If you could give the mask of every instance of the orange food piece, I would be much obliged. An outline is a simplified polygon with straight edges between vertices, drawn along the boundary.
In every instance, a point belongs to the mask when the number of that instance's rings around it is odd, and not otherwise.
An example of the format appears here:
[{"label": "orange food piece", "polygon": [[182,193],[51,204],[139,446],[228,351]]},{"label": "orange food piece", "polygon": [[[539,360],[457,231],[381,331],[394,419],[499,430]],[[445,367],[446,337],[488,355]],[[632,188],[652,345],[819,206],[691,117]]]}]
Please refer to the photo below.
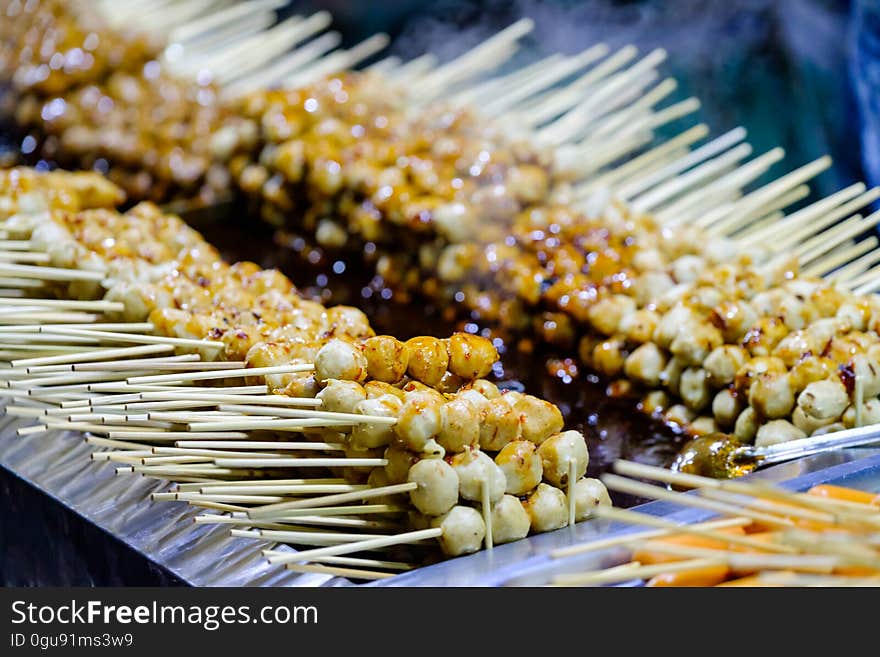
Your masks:
[{"label": "orange food piece", "polygon": [[646,583],[646,587],[710,587],[715,586],[724,581],[730,574],[730,569],[724,564],[697,569],[660,574],[652,578]]},{"label": "orange food piece", "polygon": [[[680,546],[706,549],[723,550],[729,549],[730,544],[722,541],[689,534],[678,534],[655,539],[650,542]],[[665,553],[648,549],[638,549],[633,552],[632,559],[646,565],[651,564],[673,562],[683,560],[681,556]],[[741,536],[746,535],[742,527],[731,527],[715,530],[719,533]]]},{"label": "orange food piece", "polygon": [[[803,511],[818,513],[822,513],[799,505],[771,498],[756,497],[755,500],[770,504],[773,508],[761,508],[759,504],[749,507],[754,509],[777,517],[792,522],[795,526],[815,531],[820,531],[834,528],[833,523],[800,517],[797,513]],[[779,530],[779,526],[759,520],[754,520],[749,528],[751,533],[761,533]],[[785,512],[790,508],[793,512],[790,516]]]},{"label": "orange food piece", "polygon": [[806,492],[810,495],[826,498],[876,506],[880,507],[880,494],[855,489],[851,488],[826,484],[814,486]]},{"label": "orange food piece", "polygon": [[842,566],[834,570],[835,574],[840,575],[858,577],[870,577],[878,575],[880,573],[877,569],[861,566]]},{"label": "orange food piece", "polygon": [[769,584],[764,581],[762,581],[759,575],[748,575],[750,576],[739,577],[735,579],[728,580],[716,585],[718,587],[782,587],[782,584]]}]

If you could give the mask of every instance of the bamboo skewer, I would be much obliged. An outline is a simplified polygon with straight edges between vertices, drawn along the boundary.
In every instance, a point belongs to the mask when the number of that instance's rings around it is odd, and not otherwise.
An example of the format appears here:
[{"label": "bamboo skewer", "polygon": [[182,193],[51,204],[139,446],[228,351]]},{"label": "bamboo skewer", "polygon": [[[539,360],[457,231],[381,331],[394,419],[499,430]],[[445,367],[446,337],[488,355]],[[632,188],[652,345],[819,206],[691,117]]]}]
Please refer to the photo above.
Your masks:
[{"label": "bamboo skewer", "polygon": [[175,383],[244,377],[254,377],[275,374],[287,374],[310,371],[315,367],[311,364],[293,364],[289,365],[254,368],[239,368],[206,372],[199,372],[133,377],[126,380],[128,384],[146,384]]},{"label": "bamboo skewer", "polygon": [[720,513],[743,516],[772,526],[783,527],[793,527],[795,522],[765,513],[739,508],[733,505],[690,495],[682,495],[654,486],[633,481],[611,474],[607,474],[602,477],[602,481],[611,489],[633,494],[671,502],[686,506],[690,506]]},{"label": "bamboo skewer", "polygon": [[[111,358],[146,355],[150,354],[167,353],[174,350],[170,345],[144,345],[144,346],[113,349],[99,349],[87,353],[23,359],[12,361],[12,366],[16,368],[23,367],[29,373],[34,373],[30,368],[34,366],[80,363],[80,362],[100,360],[107,358]],[[131,369],[138,369],[136,366]]]},{"label": "bamboo skewer", "polygon": [[723,533],[697,525],[678,524],[670,521],[644,514],[611,507],[604,507],[600,506],[595,511],[596,516],[624,522],[652,527],[673,533],[698,536],[733,545],[764,551],[769,551],[783,553],[796,553],[797,549],[788,546],[768,544],[745,537]]},{"label": "bamboo skewer", "polygon": [[316,509],[322,507],[336,506],[343,503],[369,499],[408,492],[418,487],[417,483],[405,483],[387,486],[370,488],[363,490],[295,501],[269,505],[248,510],[247,514],[249,518],[255,519],[285,516],[288,512],[305,509]]},{"label": "bamboo skewer", "polygon": [[52,281],[73,281],[102,282],[105,277],[104,273],[84,270],[29,265],[0,262],[0,276],[5,276]]},{"label": "bamboo skewer", "polygon": [[369,551],[390,546],[418,542],[433,538],[437,538],[442,535],[442,528],[432,528],[414,531],[385,537],[363,540],[340,545],[288,554],[270,553],[267,557],[270,563],[278,564],[299,563],[313,561],[328,556],[336,556],[359,552]]},{"label": "bamboo skewer", "polygon": [[52,327],[48,328],[41,328],[40,332],[51,335],[88,337],[111,342],[125,342],[149,344],[161,344],[185,347],[222,349],[224,346],[222,342],[208,340],[179,338],[166,336],[98,330],[94,329],[78,329],[62,327]]},{"label": "bamboo skewer", "polygon": [[269,459],[257,458],[220,458],[213,460],[216,466],[224,468],[285,468],[318,467],[383,467],[387,464],[387,460],[382,458],[282,458]]},{"label": "bamboo skewer", "polygon": [[225,515],[210,514],[197,516],[193,519],[196,524],[218,524],[258,528],[279,529],[295,528],[301,526],[307,527],[311,525],[337,527],[362,527],[368,529],[380,529],[387,530],[396,528],[395,524],[383,521],[369,520],[351,517],[336,517],[300,516],[296,518],[296,525],[275,522],[257,521],[244,518]]},{"label": "bamboo skewer", "polygon": [[341,420],[349,420],[354,423],[367,422],[371,424],[383,424],[392,425],[396,423],[396,418],[380,416],[374,416],[352,413],[331,412],[305,409],[264,408],[259,406],[248,405],[222,404],[218,406],[219,410],[248,415],[259,415],[270,416],[274,418],[308,418]]},{"label": "bamboo skewer", "polygon": [[712,566],[723,565],[724,562],[716,558],[696,558],[689,560],[670,563],[647,565],[642,565],[638,562],[633,562],[598,571],[584,573],[559,575],[553,578],[552,584],[559,586],[582,586],[589,585],[594,586],[643,579],[647,579],[656,575],[702,569]]},{"label": "bamboo skewer", "polygon": [[394,574],[385,572],[362,569],[337,567],[321,565],[295,564],[287,564],[287,569],[295,572],[323,574],[339,577],[345,577],[363,580],[373,580],[386,579],[394,576]]},{"label": "bamboo skewer", "polygon": [[[312,428],[333,427],[348,427],[355,424],[349,420],[307,419],[279,419],[268,418],[259,420],[255,419],[241,420],[230,419],[219,421],[192,422],[187,425],[190,430],[196,432],[225,431],[248,431],[257,430],[299,432]],[[369,420],[361,420],[365,423]]]},{"label": "bamboo skewer", "polygon": [[[671,526],[661,529],[628,533],[622,536],[594,540],[564,548],[560,548],[551,552],[551,558],[558,559],[578,555],[585,553],[630,545],[638,542],[656,538],[662,538],[677,534],[682,526],[671,522]],[[690,525],[691,529],[704,530],[716,530],[737,527],[745,527],[753,522],[748,518],[730,518],[728,519],[714,520]]]},{"label": "bamboo skewer", "polygon": [[796,554],[753,554],[693,547],[648,541],[641,546],[645,549],[666,553],[671,555],[697,559],[715,559],[738,570],[753,570],[772,569],[777,570],[788,569],[805,572],[830,574],[835,568],[841,565],[841,559],[835,556]]}]

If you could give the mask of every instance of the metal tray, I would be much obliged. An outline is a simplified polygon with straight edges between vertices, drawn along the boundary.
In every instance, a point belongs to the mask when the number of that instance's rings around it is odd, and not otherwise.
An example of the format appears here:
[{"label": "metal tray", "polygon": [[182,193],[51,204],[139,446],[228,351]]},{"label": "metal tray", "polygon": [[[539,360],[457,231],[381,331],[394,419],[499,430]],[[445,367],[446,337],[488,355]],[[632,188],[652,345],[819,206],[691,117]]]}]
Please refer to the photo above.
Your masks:
[{"label": "metal tray", "polygon": [[0,492],[3,502],[0,512],[0,583],[7,585],[166,585],[215,586],[318,586],[350,584],[346,580],[323,575],[299,574],[268,564],[258,551],[267,545],[254,540],[231,537],[224,526],[197,525],[191,520],[199,511],[183,503],[151,503],[149,494],[168,487],[167,483],[131,475],[117,476],[112,463],[90,461],[91,448],[85,444],[79,432],[56,432],[20,437],[14,431],[25,423],[7,416],[0,419]]}]

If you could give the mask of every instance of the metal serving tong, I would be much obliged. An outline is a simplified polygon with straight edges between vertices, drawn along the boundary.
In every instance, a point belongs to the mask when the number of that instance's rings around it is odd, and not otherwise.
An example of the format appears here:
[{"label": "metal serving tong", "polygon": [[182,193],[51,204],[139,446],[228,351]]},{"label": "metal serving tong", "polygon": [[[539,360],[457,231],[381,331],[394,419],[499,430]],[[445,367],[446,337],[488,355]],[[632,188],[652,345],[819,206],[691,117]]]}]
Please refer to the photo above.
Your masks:
[{"label": "metal serving tong", "polygon": [[764,447],[740,444],[728,435],[716,433],[693,439],[685,445],[672,464],[672,470],[718,478],[735,478],[748,473],[758,468],[828,451],[874,444],[880,444],[880,423],[807,438],[799,439]]},{"label": "metal serving tong", "polygon": [[742,447],[742,458],[756,460],[759,466],[769,465],[828,451],[853,447],[865,446],[873,444],[880,444],[880,424],[873,424],[807,438],[797,439],[765,447],[746,446]]}]

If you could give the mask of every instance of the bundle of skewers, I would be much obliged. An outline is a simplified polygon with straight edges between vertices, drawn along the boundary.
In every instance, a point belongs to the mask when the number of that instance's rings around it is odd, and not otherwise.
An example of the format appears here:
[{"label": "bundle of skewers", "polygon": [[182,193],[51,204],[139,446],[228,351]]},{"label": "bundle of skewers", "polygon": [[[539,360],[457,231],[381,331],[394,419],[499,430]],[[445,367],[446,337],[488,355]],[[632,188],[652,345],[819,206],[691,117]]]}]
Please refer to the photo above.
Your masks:
[{"label": "bundle of skewers", "polygon": [[[146,202],[124,213],[111,209],[121,192],[96,174],[38,174],[28,169],[12,169],[0,177],[7,217],[2,224],[7,250],[0,330],[7,367],[0,372],[7,414],[34,420],[19,436],[70,430],[88,432],[87,442],[100,449],[92,458],[120,463],[116,471],[176,481],[175,491],[154,494],[154,500],[178,500],[226,514],[199,516],[199,521],[242,526],[234,534],[321,548],[317,551],[269,553],[270,560],[311,572],[336,573],[335,566],[300,564],[327,556],[352,566],[360,558],[341,555],[438,539],[444,553],[454,556],[563,526],[586,518],[608,495],[599,481],[585,478],[589,455],[582,434],[564,430],[560,409],[543,399],[498,387],[486,378],[499,355],[488,339],[460,332],[444,340],[426,336],[403,341],[373,333],[364,314],[352,307],[326,307],[300,297],[285,275],[245,262],[227,265],[195,230]],[[388,572],[362,570],[360,578],[388,576]],[[338,572],[356,577],[357,568]]]},{"label": "bundle of skewers", "polygon": [[[752,151],[738,128],[691,151],[708,130],[701,124],[648,149],[655,128],[696,108],[691,100],[656,110],[675,83],[656,80],[661,51],[634,62],[634,48],[609,55],[602,45],[569,57],[552,56],[515,72],[484,78],[509,58],[531,25],[523,20],[455,60],[439,66],[428,58],[404,64],[388,59],[364,72],[342,72],[352,62],[336,52],[308,60],[309,66],[281,78],[275,90],[216,87],[204,95],[182,71],[209,72],[242,44],[231,37],[189,61],[174,40],[137,70],[130,85],[107,82],[113,73],[96,64],[89,105],[69,88],[54,99],[20,82],[17,93],[41,95],[35,128],[43,142],[56,131],[90,130],[81,142],[92,160],[102,159],[113,174],[120,156],[95,147],[97,133],[145,134],[153,144],[133,143],[121,150],[135,159],[122,167],[148,174],[149,188],[165,195],[156,166],[164,152],[180,165],[188,156],[201,158],[191,180],[232,180],[268,221],[305,235],[313,245],[365,256],[385,287],[438,301],[480,326],[506,331],[528,349],[541,344],[578,356],[581,366],[615,383],[609,390],[638,394],[640,408],[679,430],[698,435],[721,431],[761,446],[880,421],[875,289],[880,280],[876,237],[855,240],[875,226],[880,216],[853,214],[880,196],[859,183],[787,215],[783,211],[808,193],[806,183],[830,164],[825,157],[750,192],[744,188],[783,156],[778,149],[746,161]],[[214,25],[197,20],[181,33],[206,36],[227,25],[221,13]],[[157,80],[190,91],[122,93]],[[326,26],[314,17],[292,22],[304,39]],[[152,128],[144,115],[180,116],[169,129]],[[52,20],[77,21],[50,2]],[[32,55],[36,48],[13,41],[12,51]],[[59,52],[47,35],[41,53]],[[284,56],[295,60],[310,41]],[[106,117],[90,111],[104,103]],[[64,106],[57,116],[46,108]]]},{"label": "bundle of skewers", "polygon": [[[720,481],[620,460],[615,466],[616,473],[602,477],[610,489],[627,492],[719,514],[708,521],[684,525],[668,519],[608,506],[597,509],[597,516],[632,526],[645,528],[556,550],[550,556],[559,562],[549,583],[556,586],[593,586],[640,583],[653,587],[686,586],[877,586],[880,582],[880,545],[877,532],[880,521],[880,493],[823,483],[800,493],[756,481]],[[626,553],[629,560],[603,569],[577,569],[576,562],[610,549]],[[677,493],[643,480],[694,490],[691,494]]]}]

